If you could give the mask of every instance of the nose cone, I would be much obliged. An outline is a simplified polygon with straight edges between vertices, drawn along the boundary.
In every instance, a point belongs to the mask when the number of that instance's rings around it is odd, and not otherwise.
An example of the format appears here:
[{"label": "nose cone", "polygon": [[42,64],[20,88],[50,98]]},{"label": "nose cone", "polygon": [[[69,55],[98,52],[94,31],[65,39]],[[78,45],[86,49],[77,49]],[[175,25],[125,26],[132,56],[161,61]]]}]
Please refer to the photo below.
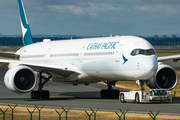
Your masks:
[{"label": "nose cone", "polygon": [[140,69],[144,72],[143,73],[142,77],[140,77],[140,80],[147,80],[153,77],[155,74],[157,70],[158,64],[157,57],[158,56],[154,55],[152,56],[151,56],[144,58],[141,62],[142,65],[140,65]]}]

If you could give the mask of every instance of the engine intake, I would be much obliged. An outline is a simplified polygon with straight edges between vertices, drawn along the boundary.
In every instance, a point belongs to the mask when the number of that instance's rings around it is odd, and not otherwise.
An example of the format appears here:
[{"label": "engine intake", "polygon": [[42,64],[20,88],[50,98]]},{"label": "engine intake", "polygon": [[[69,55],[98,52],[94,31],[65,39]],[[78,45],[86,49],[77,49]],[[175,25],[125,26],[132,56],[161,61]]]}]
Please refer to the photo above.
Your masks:
[{"label": "engine intake", "polygon": [[14,67],[8,70],[5,75],[4,80],[5,84],[7,88],[14,92],[22,93],[26,93],[29,92],[34,89],[34,88],[36,84],[36,79],[35,75],[33,71],[30,67],[24,66],[17,66],[15,67]]},{"label": "engine intake", "polygon": [[174,89],[177,84],[178,80],[178,77],[176,71],[170,66],[162,63],[158,63],[158,69],[156,75],[152,78],[150,79],[148,84],[147,85],[152,89],[158,89],[156,88],[165,89],[170,89],[170,90]]}]

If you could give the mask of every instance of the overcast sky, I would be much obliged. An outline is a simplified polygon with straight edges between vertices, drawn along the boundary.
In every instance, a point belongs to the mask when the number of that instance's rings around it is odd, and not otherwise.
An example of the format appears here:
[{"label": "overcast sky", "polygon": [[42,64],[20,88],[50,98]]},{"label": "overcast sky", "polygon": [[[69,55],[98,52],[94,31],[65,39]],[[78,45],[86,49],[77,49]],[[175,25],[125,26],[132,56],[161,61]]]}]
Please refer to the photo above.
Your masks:
[{"label": "overcast sky", "polygon": [[[180,34],[180,0],[23,0],[25,7],[32,34],[36,35],[39,34],[43,34],[52,35],[56,34],[65,35],[75,35],[98,36],[107,36],[111,34],[116,35],[142,35],[142,36],[159,34],[157,35],[170,34]],[[16,0],[0,0],[0,33],[5,34],[10,34],[12,35],[21,34],[19,18],[18,5]]]}]

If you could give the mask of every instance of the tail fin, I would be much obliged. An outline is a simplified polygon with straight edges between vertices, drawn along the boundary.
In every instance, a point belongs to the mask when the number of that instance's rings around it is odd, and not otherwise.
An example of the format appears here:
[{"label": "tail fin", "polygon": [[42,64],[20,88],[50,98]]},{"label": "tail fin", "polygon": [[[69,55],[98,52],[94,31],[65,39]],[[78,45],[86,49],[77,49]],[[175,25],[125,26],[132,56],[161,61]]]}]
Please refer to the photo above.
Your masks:
[{"label": "tail fin", "polygon": [[20,16],[20,20],[21,26],[22,36],[23,44],[26,45],[33,44],[32,38],[30,30],[27,19],[24,7],[22,0],[17,0],[18,2]]}]

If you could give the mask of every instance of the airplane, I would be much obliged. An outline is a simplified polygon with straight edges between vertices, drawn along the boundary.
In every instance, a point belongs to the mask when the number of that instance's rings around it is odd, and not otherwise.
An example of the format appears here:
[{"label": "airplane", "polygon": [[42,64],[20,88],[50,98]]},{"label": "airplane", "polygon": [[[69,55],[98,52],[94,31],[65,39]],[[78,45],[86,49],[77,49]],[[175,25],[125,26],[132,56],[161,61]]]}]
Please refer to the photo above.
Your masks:
[{"label": "airplane", "polygon": [[[116,36],[93,38],[76,39],[51,41],[50,39],[45,39],[41,42],[35,43],[33,42],[30,29],[26,15],[23,2],[22,0],[17,0],[19,8],[21,29],[22,33],[22,39],[24,46],[15,52],[1,52],[0,55],[2,57],[17,58],[13,60],[11,59],[0,59],[0,65],[5,66],[8,70],[5,75],[4,82],[7,88],[13,92],[18,93],[26,93],[31,92],[31,99],[49,99],[50,95],[49,91],[43,89],[44,85],[49,81],[58,82],[62,82],[71,84],[76,85],[81,84],[88,85],[92,83],[103,81],[107,84],[108,88],[106,89],[102,89],[100,93],[101,98],[117,98],[119,95],[119,90],[112,89],[112,86],[116,84],[117,81],[135,81],[140,80],[141,90],[144,90],[143,86],[145,82],[150,88],[157,88],[168,89],[172,90],[177,84],[178,80],[177,73],[171,66],[163,64],[162,61],[172,60],[177,62],[180,58],[180,55],[160,57],[157,57],[155,50],[151,44],[146,40],[142,38],[134,36]],[[38,85],[38,89],[34,91],[35,85]]]}]

